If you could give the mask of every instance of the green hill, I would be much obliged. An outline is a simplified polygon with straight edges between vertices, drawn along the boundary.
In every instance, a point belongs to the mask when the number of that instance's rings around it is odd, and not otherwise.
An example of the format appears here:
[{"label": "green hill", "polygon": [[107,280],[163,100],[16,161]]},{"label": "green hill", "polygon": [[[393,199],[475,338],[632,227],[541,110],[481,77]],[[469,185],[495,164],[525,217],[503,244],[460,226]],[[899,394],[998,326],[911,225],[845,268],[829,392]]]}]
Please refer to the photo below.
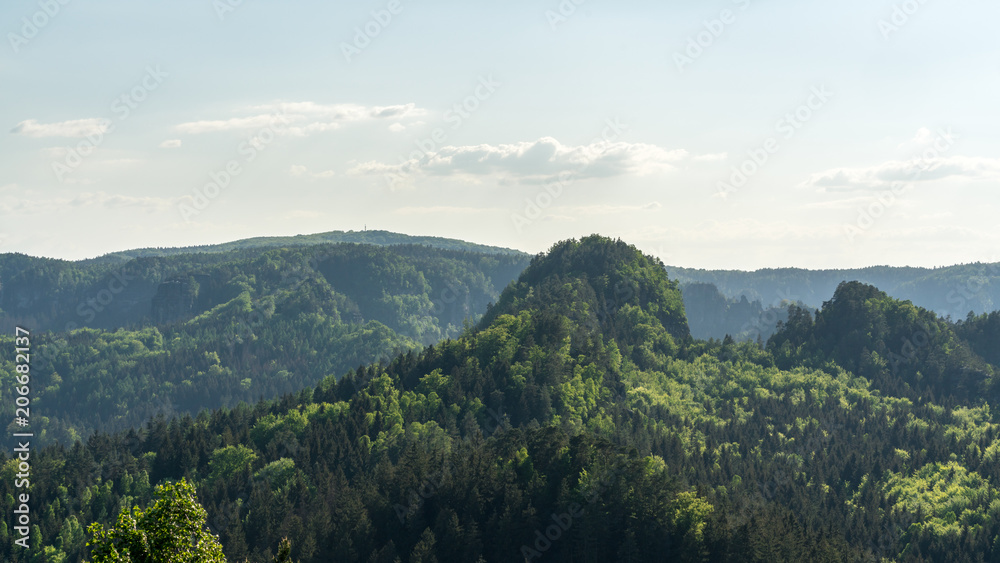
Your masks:
[{"label": "green hill", "polygon": [[213,245],[172,248],[143,248],[111,253],[85,262],[104,263],[123,262],[142,257],[162,257],[183,254],[210,253],[222,253],[245,249],[278,248],[344,243],[365,244],[381,246],[420,245],[444,250],[526,256],[523,252],[512,249],[478,244],[455,239],[427,236],[414,236],[378,230],[365,231],[336,231],[306,235],[279,237],[258,237]]},{"label": "green hill", "polygon": [[[45,262],[49,267],[32,266],[10,280],[6,297],[30,299],[37,316],[6,317],[4,333],[12,335],[15,322],[34,331],[33,365],[40,375],[34,387],[34,404],[47,415],[37,430],[41,440],[71,441],[94,432],[138,427],[156,413],[190,413],[293,392],[317,383],[324,377],[460,334],[524,267],[527,260],[516,256],[439,250],[421,246],[380,246],[340,244],[130,260],[125,269],[101,278],[71,263]],[[14,417],[13,380],[2,379],[0,413]],[[47,316],[39,305],[48,299],[48,290],[58,303],[81,299],[78,306],[53,307]],[[76,321],[99,328],[75,328]],[[44,333],[51,326],[71,329]]]},{"label": "green hill", "polygon": [[992,368],[973,352],[973,347],[961,338],[952,325],[940,319],[933,313],[904,301],[896,300],[874,287],[857,282],[842,283],[830,301],[816,314],[815,323],[808,313],[794,307],[786,324],[768,343],[779,365],[786,368],[802,365],[820,368],[829,361],[871,381],[885,393],[917,399],[929,393],[931,397],[954,398],[967,401],[987,397],[992,403],[1000,399]]},{"label": "green hill", "polygon": [[[677,283],[663,274],[662,264],[619,241],[594,236],[557,244],[533,261],[477,323],[455,338],[363,367],[278,399],[152,422],[143,430],[95,436],[71,447],[52,446],[34,454],[33,507],[40,543],[26,552],[14,548],[11,531],[0,528],[0,557],[15,562],[39,559],[78,562],[86,555],[84,526],[92,521],[108,525],[121,510],[149,505],[153,485],[183,477],[194,484],[229,561],[269,562],[283,537],[290,539],[292,559],[305,563],[324,561],[388,562],[661,561],[833,562],[854,561],[991,561],[1000,557],[1000,424],[992,408],[993,370],[962,335],[990,335],[992,321],[972,319],[959,329],[865,284],[844,284],[815,316],[796,307],[764,350],[751,342],[691,340]],[[930,327],[934,332],[915,350],[900,348],[898,337]],[[13,510],[14,478],[0,479],[2,509]],[[5,451],[2,471],[11,478],[16,464]],[[295,354],[274,359],[276,369],[294,360]],[[892,368],[893,354],[908,360]]]},{"label": "green hill", "polygon": [[162,284],[180,276],[196,275],[201,270],[226,264],[251,262],[269,251],[296,248],[330,247],[340,244],[360,244],[385,247],[408,255],[431,256],[435,251],[452,251],[447,255],[465,261],[483,259],[503,265],[505,278],[498,286],[499,290],[526,266],[530,256],[517,251],[434,237],[415,237],[382,231],[336,232],[322,234],[248,239],[225,244],[183,248],[139,249],[110,254],[96,259],[75,262],[15,254],[0,254],[0,328],[7,332],[16,323],[31,325],[37,330],[64,331],[82,327],[113,329],[157,324],[152,302]]}]

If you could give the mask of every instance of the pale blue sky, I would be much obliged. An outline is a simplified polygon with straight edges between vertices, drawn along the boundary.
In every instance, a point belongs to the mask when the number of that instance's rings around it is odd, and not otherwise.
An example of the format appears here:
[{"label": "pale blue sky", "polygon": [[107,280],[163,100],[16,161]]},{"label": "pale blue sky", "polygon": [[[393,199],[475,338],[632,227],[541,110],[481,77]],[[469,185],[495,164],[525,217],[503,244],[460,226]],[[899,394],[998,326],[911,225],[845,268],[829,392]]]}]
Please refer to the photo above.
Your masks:
[{"label": "pale blue sky", "polygon": [[[463,2],[419,1],[335,3],[247,0],[220,19],[212,0],[161,2],[52,0],[59,13],[42,17],[44,1],[0,4],[0,125],[0,251],[80,259],[130,247],[202,244],[248,237],[370,228],[458,238],[538,252],[558,240],[597,232],[625,239],[675,265],[706,268],[839,267],[879,264],[932,266],[980,260],[1000,261],[1000,149],[998,99],[1000,83],[1000,48],[994,31],[1000,8],[995,2],[942,0],[809,2],[749,0],[630,2],[586,0],[554,27],[559,1]],[[348,62],[343,49],[379,10],[399,12]],[[217,196],[201,198],[212,176],[230,166],[240,171]],[[720,187],[740,165],[751,172],[743,186]],[[86,133],[101,142],[77,163],[70,148],[90,149]],[[119,98],[133,91],[145,99],[129,107]],[[760,166],[747,161],[751,149],[768,160]],[[44,22],[34,35],[22,18]],[[459,115],[453,107],[464,102],[476,110]],[[280,112],[286,123],[262,130]],[[805,119],[788,129],[786,113]],[[706,47],[684,53],[699,38]],[[627,125],[616,134],[607,122]],[[825,102],[811,91],[830,92]]]}]

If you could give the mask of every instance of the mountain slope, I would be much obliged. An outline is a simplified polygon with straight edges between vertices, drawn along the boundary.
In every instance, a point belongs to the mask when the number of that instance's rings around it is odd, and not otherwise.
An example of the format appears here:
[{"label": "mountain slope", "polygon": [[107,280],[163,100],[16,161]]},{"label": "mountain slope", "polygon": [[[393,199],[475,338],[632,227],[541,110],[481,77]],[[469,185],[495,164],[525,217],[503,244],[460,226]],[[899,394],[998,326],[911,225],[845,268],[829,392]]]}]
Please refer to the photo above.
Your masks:
[{"label": "mountain slope", "polygon": [[[300,390],[334,374],[459,334],[523,267],[521,258],[447,251],[417,246],[382,247],[345,244],[271,250],[249,255],[240,253],[136,259],[128,270],[132,278],[124,281],[135,293],[120,292],[109,301],[83,301],[83,312],[56,308],[48,324],[32,316],[20,321],[34,333],[33,366],[39,375],[33,388],[35,405],[49,414],[37,431],[40,441],[57,440],[69,443],[92,432],[135,428],[157,413],[191,413]],[[3,363],[11,371],[0,379],[0,413],[14,417],[13,366]],[[72,323],[74,318],[106,329],[80,329],[47,333],[41,330],[53,323]],[[109,283],[99,278],[79,285],[88,288]],[[34,287],[18,285],[36,276],[24,275],[16,279],[13,287]],[[67,278],[39,272],[39,278],[56,280]],[[76,295],[73,284],[67,284],[66,296]],[[167,276],[159,285],[150,281]]]},{"label": "mountain slope", "polygon": [[527,256],[523,252],[512,249],[478,244],[460,240],[428,236],[415,236],[377,230],[365,231],[336,231],[306,235],[279,237],[258,237],[219,244],[189,247],[136,249],[112,253],[84,262],[109,263],[121,262],[143,257],[161,257],[185,254],[230,252],[236,250],[270,248],[286,248],[298,246],[311,246],[319,244],[335,244],[342,243],[365,244],[380,246],[419,245],[445,250],[482,253]]},{"label": "mountain slope", "polygon": [[769,347],[781,366],[805,365],[819,368],[829,360],[856,374],[867,378],[885,392],[915,399],[928,392],[937,397],[953,397],[963,400],[985,397],[992,402],[1000,399],[992,368],[972,351],[972,347],[961,339],[951,325],[927,310],[913,306],[910,302],[896,300],[874,287],[857,282],[840,284],[834,295],[817,314],[814,322],[808,312],[793,308],[785,328],[771,338]]},{"label": "mountain slope", "polygon": [[956,325],[955,330],[958,335],[968,342],[974,351],[996,368],[1000,370],[1000,311],[995,311],[990,313],[977,316],[971,315]]},{"label": "mountain slope", "polygon": [[[982,397],[951,394],[938,404],[919,384],[900,377],[903,396],[842,367],[867,346],[869,325],[876,343],[924,321],[928,314],[864,286],[847,286],[813,321],[795,310],[772,347],[777,353],[746,343],[694,341],[687,337],[677,283],[664,277],[658,262],[615,240],[590,237],[561,243],[531,265],[480,322],[457,338],[322,382],[316,387],[281,399],[174,420],[155,420],[145,431],[95,437],[70,449],[48,448],[39,454],[40,471],[33,488],[43,545],[75,562],[84,555],[78,523],[111,521],[119,507],[148,502],[150,485],[185,476],[195,484],[230,560],[267,561],[281,537],[289,537],[296,560],[485,562],[564,561],[989,561],[1000,553],[1000,422]],[[950,338],[933,341],[934,352],[914,356],[913,379],[941,360],[947,368],[962,343]],[[24,561],[7,538],[0,540],[0,554]],[[0,500],[13,491],[13,479],[0,479]],[[4,472],[15,469],[5,451]],[[792,362],[801,351],[805,365]]]},{"label": "mountain slope", "polygon": [[[126,327],[160,325],[190,318],[228,300],[245,290],[261,293],[318,274],[359,303],[385,308],[390,305],[380,303],[383,284],[386,295],[425,294],[428,310],[436,301],[448,306],[451,314],[445,321],[460,325],[465,317],[483,309],[529,263],[527,257],[447,251],[418,246],[384,247],[346,244],[342,245],[317,245],[292,249],[239,250],[215,254],[191,254],[160,258],[138,258],[116,268],[10,255],[0,260],[7,268],[0,273],[0,326],[9,329],[18,322],[40,331],[64,331],[82,327],[113,329]],[[380,320],[390,321],[389,312],[384,312]]]}]

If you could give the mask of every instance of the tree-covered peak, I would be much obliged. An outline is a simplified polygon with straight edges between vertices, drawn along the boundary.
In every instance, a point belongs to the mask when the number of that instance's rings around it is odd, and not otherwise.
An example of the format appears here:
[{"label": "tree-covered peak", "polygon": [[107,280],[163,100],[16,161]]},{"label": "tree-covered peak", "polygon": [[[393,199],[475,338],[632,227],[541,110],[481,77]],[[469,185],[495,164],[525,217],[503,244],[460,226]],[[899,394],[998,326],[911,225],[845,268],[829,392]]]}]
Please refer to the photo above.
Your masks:
[{"label": "tree-covered peak", "polygon": [[870,379],[885,392],[916,398],[924,395],[969,398],[995,394],[991,367],[973,352],[969,345],[957,335],[952,325],[932,312],[906,301],[895,299],[873,286],[855,281],[841,283],[833,296],[813,318],[805,311],[793,307],[789,319],[769,341],[769,348],[783,367],[805,364],[818,367],[831,360],[848,370]]},{"label": "tree-covered peak", "polygon": [[669,279],[663,264],[659,259],[645,255],[634,246],[621,241],[598,235],[592,235],[579,240],[571,239],[556,243],[548,252],[536,256],[514,284],[508,287],[483,319],[480,326],[485,327],[500,315],[517,313],[529,309],[557,312],[571,319],[591,326],[596,325],[614,337],[621,337],[621,319],[626,316],[633,317],[640,312],[651,317],[676,339],[684,340],[689,334],[682,297],[677,282]]}]

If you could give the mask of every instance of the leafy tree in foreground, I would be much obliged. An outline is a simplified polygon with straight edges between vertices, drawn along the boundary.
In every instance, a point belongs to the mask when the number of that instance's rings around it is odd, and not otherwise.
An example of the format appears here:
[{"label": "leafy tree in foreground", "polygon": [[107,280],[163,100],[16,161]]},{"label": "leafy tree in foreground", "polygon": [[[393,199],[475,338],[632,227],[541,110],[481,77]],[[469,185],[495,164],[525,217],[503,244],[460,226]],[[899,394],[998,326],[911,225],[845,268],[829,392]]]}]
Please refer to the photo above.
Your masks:
[{"label": "leafy tree in foreground", "polygon": [[207,514],[196,498],[195,488],[184,479],[178,482],[161,485],[156,488],[156,502],[144,512],[136,506],[132,512],[122,511],[116,525],[108,530],[96,523],[91,525],[88,531],[93,535],[93,540],[87,544],[92,548],[92,563],[226,563],[218,538],[205,529]]}]

